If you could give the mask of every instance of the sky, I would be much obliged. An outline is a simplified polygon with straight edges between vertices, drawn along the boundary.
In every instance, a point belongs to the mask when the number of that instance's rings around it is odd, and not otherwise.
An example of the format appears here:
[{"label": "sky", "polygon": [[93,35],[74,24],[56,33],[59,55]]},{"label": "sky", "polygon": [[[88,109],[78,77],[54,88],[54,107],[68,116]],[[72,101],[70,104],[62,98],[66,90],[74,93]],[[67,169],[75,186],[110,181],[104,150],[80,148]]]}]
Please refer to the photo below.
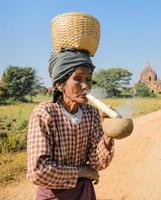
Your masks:
[{"label": "sky", "polygon": [[99,45],[96,53],[92,60],[96,67],[96,70],[120,67],[128,69],[129,71],[133,73],[132,84],[138,81],[140,72],[143,70],[145,62],[149,61],[152,67],[161,79],[161,0],[115,0],[111,1],[107,0],[29,0],[0,0],[0,77],[5,69],[10,65],[28,67],[33,67],[41,78],[45,86],[50,87],[51,85],[51,81],[48,72],[48,60],[52,50],[50,21],[57,15],[66,12],[82,12],[87,13],[97,18],[100,23],[101,29],[101,36]]}]

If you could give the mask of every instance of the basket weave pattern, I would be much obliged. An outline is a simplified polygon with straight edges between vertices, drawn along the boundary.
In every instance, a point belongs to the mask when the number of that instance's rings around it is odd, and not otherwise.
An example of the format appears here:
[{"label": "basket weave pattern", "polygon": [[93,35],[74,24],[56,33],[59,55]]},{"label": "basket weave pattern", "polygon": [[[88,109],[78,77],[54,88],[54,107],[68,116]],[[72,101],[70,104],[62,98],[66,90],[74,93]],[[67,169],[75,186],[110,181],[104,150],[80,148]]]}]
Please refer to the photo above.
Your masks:
[{"label": "basket weave pattern", "polygon": [[62,48],[74,48],[78,50],[84,50],[89,52],[90,56],[94,56],[98,46],[100,37],[100,26],[98,21],[93,17],[89,15],[81,13],[65,13],[67,14],[63,14],[59,15],[53,19],[51,23],[52,39],[52,44],[56,54],[60,52]]}]

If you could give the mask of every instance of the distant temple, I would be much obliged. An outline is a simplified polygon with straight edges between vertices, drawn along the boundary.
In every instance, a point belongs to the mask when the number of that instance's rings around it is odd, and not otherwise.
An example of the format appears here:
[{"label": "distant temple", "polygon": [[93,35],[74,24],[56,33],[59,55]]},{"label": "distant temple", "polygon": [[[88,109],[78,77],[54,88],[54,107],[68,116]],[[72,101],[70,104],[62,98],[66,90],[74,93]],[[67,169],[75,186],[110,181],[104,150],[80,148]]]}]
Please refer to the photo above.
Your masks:
[{"label": "distant temple", "polygon": [[152,68],[149,62],[146,62],[143,70],[140,75],[140,78],[139,83],[147,85],[150,89],[151,92],[153,93],[157,93],[161,94],[161,80],[159,80],[156,73]]}]

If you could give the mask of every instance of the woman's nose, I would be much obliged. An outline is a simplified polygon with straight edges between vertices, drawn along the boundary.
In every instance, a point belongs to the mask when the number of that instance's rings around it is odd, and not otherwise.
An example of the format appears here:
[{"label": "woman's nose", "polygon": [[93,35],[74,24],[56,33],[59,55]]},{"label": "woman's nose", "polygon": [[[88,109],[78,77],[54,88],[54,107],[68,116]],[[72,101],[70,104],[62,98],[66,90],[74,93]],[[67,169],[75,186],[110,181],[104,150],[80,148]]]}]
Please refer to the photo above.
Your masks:
[{"label": "woman's nose", "polygon": [[81,89],[85,89],[90,88],[90,84],[86,81],[82,81],[81,84]]},{"label": "woman's nose", "polygon": [[81,89],[86,89],[87,87],[87,83],[85,82],[81,82]]}]

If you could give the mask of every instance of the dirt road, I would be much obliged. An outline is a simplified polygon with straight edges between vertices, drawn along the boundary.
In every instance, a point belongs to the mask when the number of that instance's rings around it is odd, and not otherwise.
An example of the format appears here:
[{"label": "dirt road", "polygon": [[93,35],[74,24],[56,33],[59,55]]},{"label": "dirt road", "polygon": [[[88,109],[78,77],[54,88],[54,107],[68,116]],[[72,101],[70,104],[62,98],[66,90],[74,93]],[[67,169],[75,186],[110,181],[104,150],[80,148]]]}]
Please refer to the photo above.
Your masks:
[{"label": "dirt road", "polygon": [[[105,170],[100,173],[101,176],[99,184],[95,187],[98,200],[161,200],[161,110],[143,116],[136,119],[134,121],[135,128],[133,134],[129,137],[125,139],[121,140],[117,140],[115,144],[115,155],[113,160],[109,168]],[[14,184],[10,186],[0,193],[0,200],[34,200],[35,192],[36,187],[24,179],[21,183]]]}]

